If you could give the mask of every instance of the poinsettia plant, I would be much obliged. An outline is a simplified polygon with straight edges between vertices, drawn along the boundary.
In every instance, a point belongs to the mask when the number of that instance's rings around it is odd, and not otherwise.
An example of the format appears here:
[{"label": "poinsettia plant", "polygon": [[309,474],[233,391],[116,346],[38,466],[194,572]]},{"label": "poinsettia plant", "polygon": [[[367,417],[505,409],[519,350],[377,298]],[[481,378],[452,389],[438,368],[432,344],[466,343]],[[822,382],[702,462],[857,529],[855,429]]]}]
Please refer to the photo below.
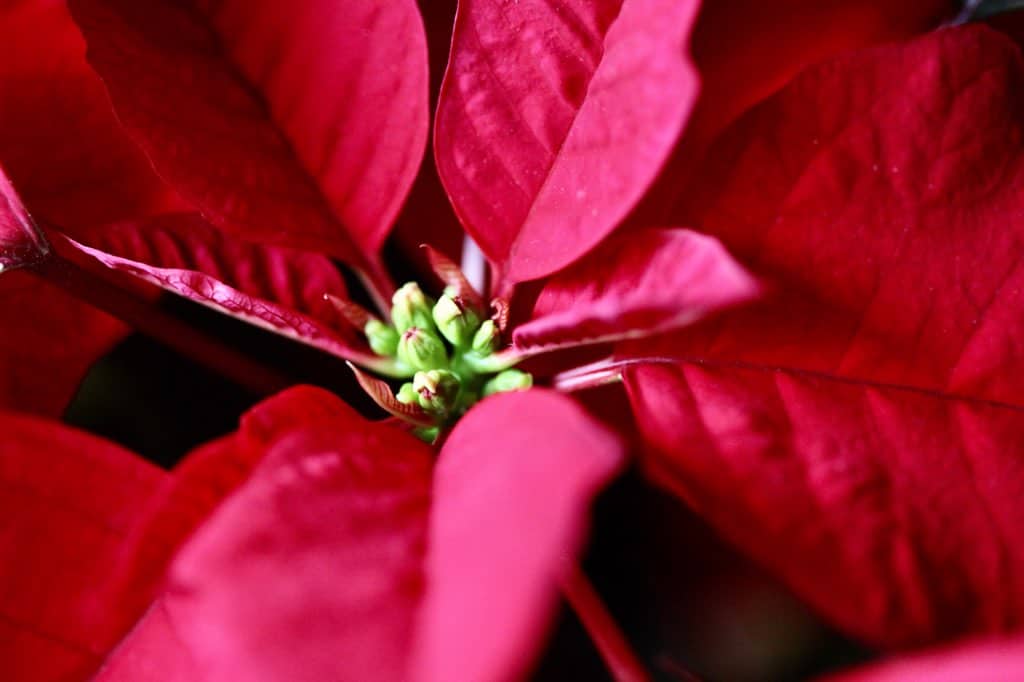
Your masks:
[{"label": "poinsettia plant", "polygon": [[[3,483],[9,491],[2,620],[12,635],[2,657],[17,679],[187,680],[514,679],[530,674],[561,594],[579,614],[616,679],[647,679],[648,673],[579,567],[591,500],[631,460],[850,636],[887,650],[1014,630],[1021,613],[1015,520],[1024,473],[1019,339],[1024,62],[1012,34],[977,25],[943,27],[957,12],[950,2],[762,2],[462,0],[458,9],[408,0],[307,0],[298,3],[95,0],[16,0],[0,10],[0,33],[13,58],[0,71],[0,287],[5,318]],[[88,366],[126,332],[125,322],[271,396],[243,415],[238,430],[199,447],[168,473],[111,443],[54,422]],[[354,380],[391,418],[370,420],[327,391],[289,381],[154,304],[162,290],[350,362]],[[965,654],[964,671],[1008,671],[1022,665],[1016,644],[985,643]],[[397,285],[381,249],[397,223],[396,243],[420,254],[422,278]],[[625,390],[631,413],[595,409],[587,391],[613,383]],[[928,674],[933,658],[857,673],[867,679]],[[446,66],[434,108],[430,65]]]}]

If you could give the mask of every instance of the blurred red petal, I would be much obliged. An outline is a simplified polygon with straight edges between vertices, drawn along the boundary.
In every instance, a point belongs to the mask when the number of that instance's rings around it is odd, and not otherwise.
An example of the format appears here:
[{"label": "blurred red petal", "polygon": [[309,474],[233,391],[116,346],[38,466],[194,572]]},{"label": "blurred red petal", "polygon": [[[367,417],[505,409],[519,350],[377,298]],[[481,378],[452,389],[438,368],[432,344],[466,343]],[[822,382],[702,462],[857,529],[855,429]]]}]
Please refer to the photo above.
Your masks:
[{"label": "blurred red petal", "polygon": [[590,504],[598,492],[618,472],[624,455],[617,437],[596,422],[570,399],[549,391],[534,389],[491,397],[472,409],[457,425],[441,451],[435,476],[426,567],[426,596],[418,622],[412,679],[426,681],[516,679],[528,672],[544,641],[557,600],[559,580],[573,568],[586,534]]},{"label": "blurred red petal", "polygon": [[449,66],[440,96],[435,133],[435,149],[440,175],[463,223],[510,283],[537,278],[562,268],[594,246],[614,228],[647,189],[676,141],[695,99],[697,83],[684,49],[697,4],[672,0],[602,0],[598,2],[551,3],[538,0],[504,3],[487,0],[467,0],[459,5]]},{"label": "blurred red petal", "polygon": [[758,284],[726,251],[717,240],[683,229],[654,229],[613,236],[585,258],[546,282],[533,309],[531,320],[516,327],[513,337],[515,347],[522,350],[555,349],[570,346],[634,338],[685,326],[716,311],[754,298],[758,292]]},{"label": "blurred red petal", "polygon": [[26,682],[84,678],[96,668],[115,640],[107,635],[120,636],[124,632],[111,632],[103,596],[111,566],[139,509],[164,480],[165,473],[117,446],[53,422],[9,413],[0,415],[4,437],[0,442],[0,502],[4,521],[0,525],[0,595],[0,654],[6,678]]},{"label": "blurred red petal", "polygon": [[156,601],[124,640],[110,655],[94,678],[92,682],[197,682],[202,679],[188,649],[182,643],[178,637],[176,629],[162,601]]},{"label": "blurred red petal", "polygon": [[734,0],[730,2],[704,2],[693,33],[692,50],[702,81],[702,90],[694,121],[704,134],[720,131],[753,105],[775,92],[806,67],[849,50],[910,37],[936,27],[944,20],[953,17],[959,3],[948,0],[912,0],[900,2],[885,0],[862,0],[852,3],[845,0],[778,0],[768,4],[758,0]]},{"label": "blurred red petal", "polygon": [[848,51],[885,42],[906,39],[934,28],[957,12],[960,4],[949,0],[909,0],[901,2],[886,0],[778,0],[768,3],[758,0],[730,0],[729,2],[703,2],[693,32],[692,55],[701,79],[701,92],[691,120],[668,165],[634,217],[639,226],[679,221],[670,209],[680,183],[691,182],[691,173],[699,173],[709,144],[743,113],[784,86],[804,69]]}]

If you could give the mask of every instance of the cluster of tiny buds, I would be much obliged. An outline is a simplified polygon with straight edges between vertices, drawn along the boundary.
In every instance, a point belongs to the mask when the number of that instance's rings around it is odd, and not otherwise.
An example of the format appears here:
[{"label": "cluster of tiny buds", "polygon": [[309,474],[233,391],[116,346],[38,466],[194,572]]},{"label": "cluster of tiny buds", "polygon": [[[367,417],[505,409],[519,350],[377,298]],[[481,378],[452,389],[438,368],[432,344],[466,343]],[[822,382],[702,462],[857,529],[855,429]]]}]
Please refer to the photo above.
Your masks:
[{"label": "cluster of tiny buds", "polygon": [[484,319],[484,312],[467,303],[455,290],[448,288],[435,302],[413,281],[402,286],[392,297],[391,324],[374,318],[365,323],[364,332],[371,348],[376,354],[392,358],[412,380],[401,385],[394,398],[401,404],[417,406],[432,417],[438,425],[451,422],[482,398],[497,392],[523,390],[532,386],[532,376],[528,373],[508,367],[508,361],[496,362],[501,341],[499,329],[493,319]]}]

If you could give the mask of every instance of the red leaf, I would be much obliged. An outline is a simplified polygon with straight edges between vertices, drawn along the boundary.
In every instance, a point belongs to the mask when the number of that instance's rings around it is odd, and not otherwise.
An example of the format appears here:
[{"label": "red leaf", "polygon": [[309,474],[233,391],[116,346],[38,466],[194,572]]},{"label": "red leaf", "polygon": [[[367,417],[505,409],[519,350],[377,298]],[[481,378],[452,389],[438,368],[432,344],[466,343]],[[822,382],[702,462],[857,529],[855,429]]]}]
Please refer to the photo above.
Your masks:
[{"label": "red leaf", "polygon": [[[249,296],[268,300],[314,316],[334,336],[343,328],[333,307],[322,299],[325,291],[344,296],[345,287],[334,265],[324,256],[243,243],[212,229],[192,214],[173,214],[145,221],[119,223],[85,231],[91,242],[127,258],[165,266],[198,269],[239,287]],[[0,403],[26,410],[50,414],[61,412],[90,364],[126,333],[124,326],[89,306],[21,273],[6,273],[0,280],[0,316],[7,330],[2,342],[6,361],[0,373]]]},{"label": "red leaf", "polygon": [[910,37],[933,28],[954,14],[956,3],[945,0],[913,0],[895,3],[884,0],[869,0],[852,3],[841,0],[782,0],[768,4],[755,0],[735,0],[727,3],[703,3],[693,34],[693,58],[702,77],[702,90],[693,123],[705,136],[717,133],[756,103],[777,91],[804,68],[849,50]]},{"label": "red leaf", "polygon": [[491,397],[472,410],[454,430],[442,452],[431,492],[433,454],[429,447],[397,428],[366,422],[336,398],[316,389],[302,388],[269,401],[247,416],[232,448],[226,441],[185,466],[174,485],[174,504],[161,507],[176,537],[224,491],[218,469],[234,483],[255,458],[238,467],[238,453],[266,454],[246,482],[217,509],[176,559],[167,590],[111,659],[109,679],[132,679],[149,651],[160,659],[178,650],[207,679],[277,680],[368,679],[450,680],[452,665],[468,679],[492,679],[524,671],[536,654],[557,597],[558,579],[570,568],[581,543],[590,500],[622,464],[618,441],[566,398],[541,390]]},{"label": "red leaf", "polygon": [[906,0],[898,3],[887,0],[778,0],[768,3],[758,0],[730,0],[730,2],[703,2],[693,33],[693,60],[701,77],[701,94],[683,137],[662,175],[634,217],[638,226],[675,222],[666,211],[681,184],[689,181],[690,174],[701,172],[707,147],[720,132],[753,106],[774,93],[805,68],[853,49],[908,38],[936,27],[959,9],[959,3],[943,0]]},{"label": "red leaf", "polygon": [[[0,280],[0,317],[5,329],[1,342],[4,363],[0,370],[0,405],[16,407],[20,410],[53,414],[62,410],[91,361],[107,349],[123,332],[123,327],[110,318],[72,301],[60,293],[22,273],[5,273]],[[50,247],[25,209],[9,181],[0,168],[0,269],[30,266],[48,258]],[[73,341],[68,333],[73,327],[76,331]]]},{"label": "red leaf", "polygon": [[166,269],[193,270],[223,282],[249,296],[266,300],[312,317],[340,330],[346,330],[332,305],[324,299],[326,293],[340,298],[347,295],[342,277],[330,259],[323,255],[279,247],[258,245],[234,239],[214,229],[195,214],[179,213],[159,216],[145,221],[122,222],[106,226],[91,233],[90,245],[114,255]]},{"label": "red leaf", "polygon": [[157,601],[146,613],[127,637],[110,655],[94,678],[94,682],[195,682],[202,679],[188,649],[181,643],[173,623],[162,601]]},{"label": "red leaf", "polygon": [[182,544],[211,514],[223,500],[243,483],[271,445],[294,430],[320,422],[329,422],[348,415],[350,409],[333,395],[318,388],[299,386],[285,391],[259,404],[244,415],[237,432],[198,447],[181,461],[146,506],[126,542],[116,567],[117,592],[110,601],[127,623],[133,621],[156,599],[167,567]]},{"label": "red leaf", "polygon": [[701,182],[685,189],[693,225],[719,237],[758,272],[773,275],[782,291],[776,301],[725,315],[701,330],[622,348],[622,354],[680,357],[685,364],[630,371],[627,381],[651,450],[646,464],[659,480],[682,493],[728,537],[785,577],[795,590],[856,636],[887,646],[907,645],[967,631],[994,631],[1019,625],[1024,599],[1024,543],[1015,521],[1024,484],[1024,395],[1021,382],[1023,326],[1019,312],[1024,280],[1020,189],[1024,184],[1024,63],[1016,46],[986,28],[946,30],[906,46],[874,49],[813,69],[737,124],[713,150]]},{"label": "red leaf", "polygon": [[553,392],[536,390],[495,396],[474,407],[456,426],[440,453],[435,479],[426,571],[426,595],[418,623],[418,639],[414,660],[414,679],[423,681],[517,679],[527,673],[544,638],[557,600],[559,579],[572,569],[586,532],[588,510],[593,497],[619,471],[623,453],[617,439],[570,400]]},{"label": "red leaf", "polygon": [[947,394],[933,395],[899,387],[845,382],[834,377],[807,375],[796,370],[763,368],[739,369],[708,363],[647,368],[627,371],[627,383],[650,451],[644,465],[657,481],[674,489],[728,538],[783,577],[804,598],[847,631],[873,643],[889,647],[925,642],[965,631],[996,630],[1017,625],[1022,591],[1016,576],[1024,563],[1023,536],[1014,520],[1024,480],[1024,424],[1021,406],[995,405]]},{"label": "red leaf", "polygon": [[[366,350],[358,348],[338,329],[285,306],[244,293],[204,273],[188,269],[154,267],[138,261],[113,255],[63,238],[62,247],[83,255],[112,270],[128,274],[218,311],[259,327],[343,358],[355,360],[365,366],[374,367],[382,360]],[[322,305],[330,305],[321,299]]]},{"label": "red leaf", "polygon": [[415,175],[427,133],[427,67],[422,24],[412,0],[381,3],[362,0],[341,5],[318,0],[290,4],[286,12],[275,2],[199,3],[198,9],[163,0],[141,4],[128,0],[73,0],[70,7],[89,44],[89,60],[104,79],[119,115],[165,179],[218,227],[252,240],[325,252],[363,267],[382,242]]},{"label": "red leaf", "polygon": [[503,277],[510,283],[546,276],[572,262],[608,234],[640,198],[670,152],[692,106],[697,85],[684,51],[697,3],[660,0],[610,0],[554,3],[538,0],[505,3],[492,0],[466,0],[459,6],[450,60],[438,107],[435,147],[439,173],[463,223],[492,260],[501,266]]},{"label": "red leaf", "polygon": [[425,542],[432,456],[429,447],[399,430],[366,422],[349,410],[333,420],[300,427],[274,444],[249,481],[224,503],[177,558],[165,602],[172,623],[207,679],[215,680],[251,680],[402,679],[421,588],[421,563]]},{"label": "red leaf", "polygon": [[56,416],[64,410],[90,365],[113,346],[128,331],[123,324],[24,272],[9,272],[0,276],[0,323],[5,329],[0,341],[0,405],[21,411]]},{"label": "red leaf", "polygon": [[107,611],[101,599],[102,589],[109,579],[109,569],[138,510],[165,478],[160,470],[112,444],[52,422],[4,413],[0,418],[4,436],[0,443],[0,481],[3,521],[0,525],[0,564],[4,589],[0,598],[0,655],[7,678],[26,682],[84,678],[94,670],[115,640],[108,639]]},{"label": "red leaf", "polygon": [[682,229],[627,233],[611,238],[582,260],[546,282],[534,307],[531,320],[515,329],[513,336],[515,346],[520,350],[555,349],[570,346],[634,338],[685,326],[722,308],[751,299],[758,293],[758,284],[729,255],[716,240]]},{"label": "red leaf", "polygon": [[33,213],[41,219],[59,224],[77,235],[76,229],[127,218],[137,218],[156,211],[180,209],[181,203],[156,176],[146,158],[126,134],[110,107],[109,99],[99,78],[85,61],[85,45],[63,2],[48,0],[13,0],[0,6],[0,42],[4,47],[4,59],[0,69],[0,159]]}]

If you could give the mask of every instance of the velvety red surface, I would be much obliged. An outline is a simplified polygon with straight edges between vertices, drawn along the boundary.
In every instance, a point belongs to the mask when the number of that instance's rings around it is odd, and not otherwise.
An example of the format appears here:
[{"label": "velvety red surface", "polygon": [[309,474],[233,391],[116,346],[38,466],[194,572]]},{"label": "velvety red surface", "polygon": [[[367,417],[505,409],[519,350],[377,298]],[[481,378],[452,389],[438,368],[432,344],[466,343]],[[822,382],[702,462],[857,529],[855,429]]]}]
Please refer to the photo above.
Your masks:
[{"label": "velvety red surface", "polygon": [[0,427],[5,435],[0,441],[0,502],[3,508],[0,524],[0,597],[0,655],[7,678],[27,682],[85,678],[97,667],[124,631],[118,631],[105,595],[111,579],[110,570],[123,546],[127,532],[150,496],[163,482],[167,474],[122,448],[85,433],[41,419],[7,412],[0,414]]},{"label": "velvety red surface", "polygon": [[[542,391],[497,396],[481,403],[459,424],[440,453],[436,470],[430,447],[387,424],[365,422],[338,399],[318,389],[297,388],[280,395],[248,414],[238,434],[198,451],[178,472],[154,505],[129,565],[145,575],[227,495],[174,561],[168,582],[139,625],[117,650],[101,679],[179,679],[179,665],[193,666],[207,680],[252,679],[398,679],[448,680],[456,670],[482,680],[528,670],[543,640],[557,597],[558,583],[582,543],[590,500],[622,464],[618,440],[564,396]],[[162,678],[154,668],[162,659],[179,659]],[[137,595],[146,585],[135,583],[131,591]]]},{"label": "velvety red surface", "polygon": [[365,269],[377,270],[375,251],[380,245],[419,166],[427,129],[427,62],[422,22],[412,0],[388,3],[360,2],[337,7],[320,1],[285,5],[268,2],[178,4],[165,1],[146,3],[77,0],[69,5],[89,44],[88,60],[103,78],[119,116],[165,180],[217,227],[250,240],[325,252]]},{"label": "velvety red surface", "polygon": [[509,283],[541,277],[562,268],[590,249],[611,231],[639,199],[670,152],[693,105],[698,85],[685,48],[697,3],[642,0],[555,3],[543,1],[489,2],[464,1],[457,14],[451,57],[439,100],[434,147],[440,176],[464,225]]},{"label": "velvety red surface", "polygon": [[1003,630],[1018,624],[1024,595],[1017,509],[1024,484],[1024,429],[1020,375],[1024,323],[1019,315],[1024,279],[1020,263],[1024,67],[1018,47],[990,29],[966,27],[934,33],[913,43],[864,51],[811,69],[726,132],[697,186],[680,191],[689,223],[720,238],[740,260],[776,288],[775,299],[723,317],[700,330],[622,348],[624,354],[677,357],[683,363],[630,371],[628,385],[651,450],[648,463],[656,478],[680,491],[728,537],[775,570],[825,615],[864,640],[891,647],[928,641],[967,631]]},{"label": "velvety red surface", "polygon": [[589,343],[606,342],[649,335],[688,325],[718,310],[754,299],[759,292],[758,284],[714,239],[683,229],[652,230],[622,234],[609,239],[579,262],[554,276],[545,283],[532,310],[531,319],[514,330],[513,340],[516,348],[524,350],[553,349]]}]

